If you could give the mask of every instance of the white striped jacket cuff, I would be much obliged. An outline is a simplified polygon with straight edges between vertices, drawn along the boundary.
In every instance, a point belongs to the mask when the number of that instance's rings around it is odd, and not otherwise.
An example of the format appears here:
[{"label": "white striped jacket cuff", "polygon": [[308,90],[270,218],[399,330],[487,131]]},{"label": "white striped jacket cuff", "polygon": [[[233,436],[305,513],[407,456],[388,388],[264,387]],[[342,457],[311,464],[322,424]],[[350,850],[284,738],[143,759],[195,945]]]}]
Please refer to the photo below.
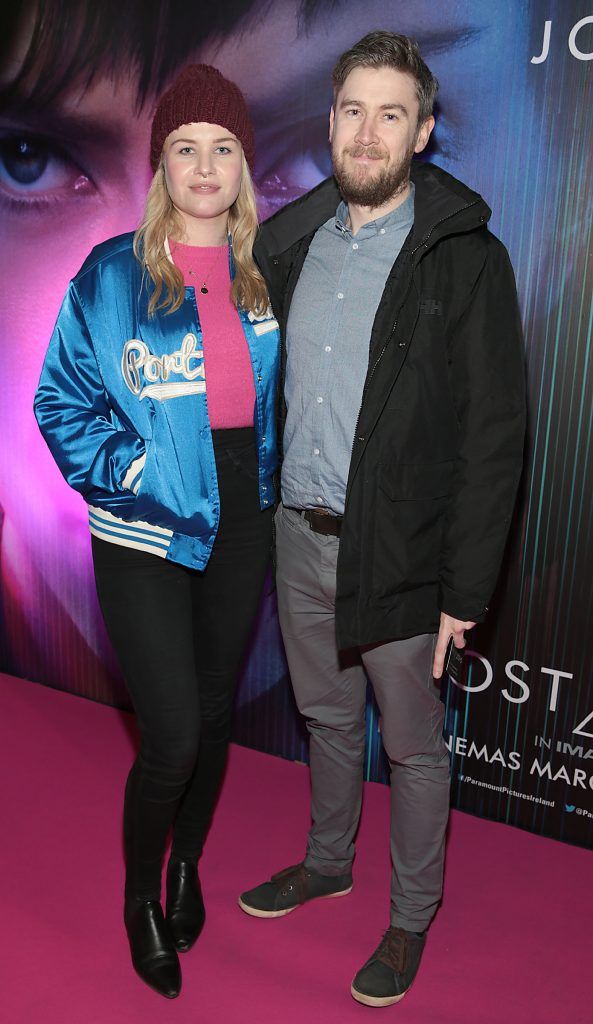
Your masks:
[{"label": "white striped jacket cuff", "polygon": [[135,459],[128,469],[122,481],[121,488],[129,490],[136,494],[139,488],[146,459],[146,453]]}]

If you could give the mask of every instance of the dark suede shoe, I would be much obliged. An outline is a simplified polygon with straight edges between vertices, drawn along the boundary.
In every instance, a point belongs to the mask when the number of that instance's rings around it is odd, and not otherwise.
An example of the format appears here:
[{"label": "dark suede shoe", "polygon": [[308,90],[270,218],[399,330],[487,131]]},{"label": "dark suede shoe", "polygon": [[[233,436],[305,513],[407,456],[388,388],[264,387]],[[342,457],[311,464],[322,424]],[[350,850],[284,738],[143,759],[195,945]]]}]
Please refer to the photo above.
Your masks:
[{"label": "dark suede shoe", "polygon": [[312,899],[337,897],[348,894],[352,888],[352,876],[350,871],[343,874],[330,876],[321,874],[313,869],[307,868],[302,863],[285,869],[272,876],[271,881],[264,883],[253,889],[243,893],[239,898],[239,906],[247,913],[255,917],[272,918],[283,916],[291,912],[304,903]]},{"label": "dark suede shoe", "polygon": [[167,884],[166,919],[177,951],[184,952],[191,948],[201,933],[205,919],[205,909],[195,861],[170,858],[167,870]]},{"label": "dark suede shoe", "polygon": [[351,993],[355,1000],[366,1005],[377,1007],[390,1005],[399,1001],[409,989],[417,972],[425,943],[426,933],[416,933],[392,926],[386,932],[377,949],[356,975],[351,986]]},{"label": "dark suede shoe", "polygon": [[128,899],[125,905],[124,918],[131,950],[133,966],[142,980],[160,994],[168,998],[174,998],[179,995],[181,987],[181,975],[178,957],[159,902]]}]

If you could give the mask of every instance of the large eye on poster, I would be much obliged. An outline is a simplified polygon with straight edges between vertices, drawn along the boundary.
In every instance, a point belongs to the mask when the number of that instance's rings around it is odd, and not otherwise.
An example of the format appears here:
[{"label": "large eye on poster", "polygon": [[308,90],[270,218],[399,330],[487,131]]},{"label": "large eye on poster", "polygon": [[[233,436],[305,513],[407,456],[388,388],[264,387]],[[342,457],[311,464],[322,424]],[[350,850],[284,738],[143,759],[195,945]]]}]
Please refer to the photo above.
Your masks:
[{"label": "large eye on poster", "polygon": [[[331,174],[328,141],[332,67],[340,53],[372,29],[385,28],[412,36],[440,83],[435,129],[423,158],[433,161],[481,193],[494,211],[490,226],[508,248],[515,268],[525,327],[530,410],[527,464],[501,581],[487,624],[472,635],[472,644],[494,669],[488,692],[455,691],[447,717],[458,803],[515,823],[585,843],[591,835],[591,786],[574,785],[577,750],[593,750],[591,726],[571,735],[593,708],[589,643],[593,597],[590,568],[592,395],[588,353],[591,340],[591,170],[593,11],[583,2],[523,2],[401,0],[278,0],[272,5],[254,0],[220,0],[215,4],[145,4],[137,0],[115,7],[82,0],[13,3],[1,16],[3,44],[0,77],[0,381],[1,626],[0,669],[109,702],[127,702],[98,611],[93,582],[86,508],[81,498],[66,486],[42,440],[32,414],[32,402],[48,340],[67,284],[95,243],[138,226],[150,180],[149,141],[151,119],[158,97],[186,63],[211,62],[242,88],[256,124],[256,186],[262,219]],[[239,697],[237,729],[253,743],[293,757],[305,753],[294,711],[286,694],[285,671],[272,598],[267,598]],[[486,786],[473,796],[462,778],[475,775],[462,760],[471,747],[503,752],[497,762],[478,761]],[[531,686],[529,701],[506,699],[506,665],[518,661]],[[369,709],[369,767],[371,777],[385,777],[373,708]],[[284,721],[262,738],[248,709],[265,705]],[[550,754],[551,767],[530,771],[533,758],[523,754],[515,771],[507,766],[516,748]],[[560,679],[555,708],[550,711],[550,678]],[[562,817],[559,808],[583,806],[587,815]],[[541,803],[510,798],[508,790],[530,793]]]}]

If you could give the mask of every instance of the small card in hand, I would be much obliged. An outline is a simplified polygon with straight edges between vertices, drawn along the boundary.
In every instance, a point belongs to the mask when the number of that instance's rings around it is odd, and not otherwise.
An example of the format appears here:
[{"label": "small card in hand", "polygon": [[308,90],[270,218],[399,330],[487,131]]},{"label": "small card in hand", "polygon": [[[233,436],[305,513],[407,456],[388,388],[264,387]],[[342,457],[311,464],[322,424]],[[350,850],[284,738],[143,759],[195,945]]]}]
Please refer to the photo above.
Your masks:
[{"label": "small card in hand", "polygon": [[464,648],[459,649],[455,646],[451,637],[446,658],[445,667],[446,673],[457,683],[461,682],[464,654]]}]

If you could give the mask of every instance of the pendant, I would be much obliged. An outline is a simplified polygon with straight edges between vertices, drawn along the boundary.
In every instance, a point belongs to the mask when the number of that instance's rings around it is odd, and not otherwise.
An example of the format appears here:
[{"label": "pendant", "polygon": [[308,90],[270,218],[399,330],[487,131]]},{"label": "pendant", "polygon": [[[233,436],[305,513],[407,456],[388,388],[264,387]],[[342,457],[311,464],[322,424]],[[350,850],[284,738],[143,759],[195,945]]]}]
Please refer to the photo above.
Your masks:
[{"label": "pendant", "polygon": [[208,294],[208,289],[205,284],[203,284],[200,289],[201,293],[204,294]]}]

